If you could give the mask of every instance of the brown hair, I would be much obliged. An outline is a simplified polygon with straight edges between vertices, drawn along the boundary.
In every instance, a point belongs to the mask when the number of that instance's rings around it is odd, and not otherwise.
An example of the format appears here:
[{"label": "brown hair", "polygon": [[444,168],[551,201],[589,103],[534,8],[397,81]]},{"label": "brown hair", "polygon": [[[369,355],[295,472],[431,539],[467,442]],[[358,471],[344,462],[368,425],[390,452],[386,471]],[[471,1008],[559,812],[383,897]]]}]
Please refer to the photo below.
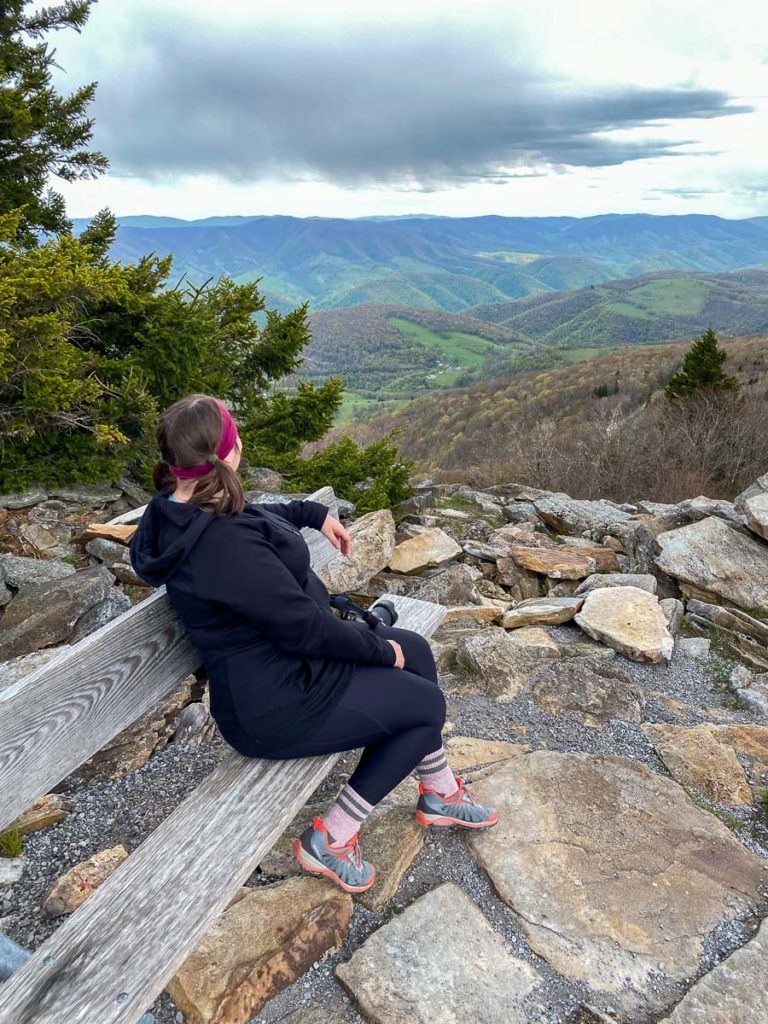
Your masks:
[{"label": "brown hair", "polygon": [[[176,483],[177,479],[171,471],[169,466],[190,467],[211,460],[221,437],[221,413],[214,397],[203,394],[193,394],[179,400],[166,409],[158,418],[155,435],[161,458],[153,470],[153,480],[158,491]],[[207,507],[216,515],[242,512],[245,502],[242,484],[236,471],[224,460],[214,459],[212,470],[197,478],[194,491],[188,503]]]}]

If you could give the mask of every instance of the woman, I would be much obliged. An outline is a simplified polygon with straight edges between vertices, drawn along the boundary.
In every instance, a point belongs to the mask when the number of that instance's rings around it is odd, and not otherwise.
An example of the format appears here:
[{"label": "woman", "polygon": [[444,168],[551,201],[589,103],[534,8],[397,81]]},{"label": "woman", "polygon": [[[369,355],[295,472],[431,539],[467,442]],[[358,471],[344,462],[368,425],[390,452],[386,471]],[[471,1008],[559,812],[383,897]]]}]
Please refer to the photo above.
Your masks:
[{"label": "woman", "polygon": [[344,555],[350,553],[350,535],[321,502],[306,500],[246,505],[237,470],[242,452],[236,424],[223,402],[196,393],[173,404],[159,418],[155,435],[162,458],[153,475],[158,492],[149,504],[130,545],[132,566],[150,586],[166,585],[168,598],[202,657],[210,685],[211,712],[227,742],[245,756],[283,759],[364,748],[357,768],[331,808],[294,841],[294,853],[304,869],[331,877],[347,892],[362,892],[373,884],[376,870],[361,857],[356,833],[374,806],[415,768],[420,780],[416,817],[421,824],[486,828],[496,823],[496,811],[477,805],[448,767],[441,739],[446,709],[429,643],[410,630],[339,619],[332,610],[328,590],[309,566],[309,550],[299,528],[309,526],[322,532]]}]

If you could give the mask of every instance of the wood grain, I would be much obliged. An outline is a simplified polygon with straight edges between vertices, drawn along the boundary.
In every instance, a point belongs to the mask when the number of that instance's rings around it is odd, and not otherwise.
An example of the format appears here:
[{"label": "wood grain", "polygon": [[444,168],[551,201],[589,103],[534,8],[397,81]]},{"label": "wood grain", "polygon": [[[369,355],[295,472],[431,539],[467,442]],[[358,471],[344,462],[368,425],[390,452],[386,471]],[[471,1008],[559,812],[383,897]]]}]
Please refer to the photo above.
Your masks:
[{"label": "wood grain", "polygon": [[[200,655],[187,638],[162,586],[145,601],[121,615],[0,693],[0,833],[36,800],[73,771],[121,731],[177,688],[186,676],[200,665]],[[332,544],[315,529],[301,530],[309,547],[311,564],[317,569],[337,553]],[[325,487],[311,496],[337,511],[337,503],[331,488]]]},{"label": "wood grain", "polygon": [[[160,992],[335,763],[340,755],[285,761],[250,760],[232,753],[60,928],[43,944],[0,990],[0,1024],[134,1024]],[[396,595],[384,595],[398,608],[398,625],[430,636],[447,611],[441,606]]]}]

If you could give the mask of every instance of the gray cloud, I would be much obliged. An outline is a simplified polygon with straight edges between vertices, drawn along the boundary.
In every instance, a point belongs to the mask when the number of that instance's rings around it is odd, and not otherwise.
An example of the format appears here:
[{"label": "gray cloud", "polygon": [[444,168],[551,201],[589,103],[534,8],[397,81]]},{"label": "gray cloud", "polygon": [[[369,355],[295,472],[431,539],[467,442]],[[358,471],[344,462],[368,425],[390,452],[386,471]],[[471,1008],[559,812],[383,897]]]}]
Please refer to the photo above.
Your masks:
[{"label": "gray cloud", "polygon": [[[463,36],[407,34],[390,24],[370,33],[309,39],[298,34],[289,38],[244,31],[237,36],[227,29],[186,19],[183,24],[146,26],[146,35],[112,46],[108,61],[94,73],[100,82],[95,108],[98,141],[117,172],[144,177],[212,172],[234,183],[269,178],[324,180],[343,185],[390,184],[429,190],[443,184],[479,180],[504,181],[525,169],[608,166],[645,158],[675,155],[692,140],[686,138],[629,140],[613,133],[625,129],[653,129],[684,119],[707,119],[753,109],[733,102],[725,92],[704,88],[608,87],[587,90],[514,63],[512,41],[494,40],[468,30]],[[90,72],[99,51],[90,49]]]}]

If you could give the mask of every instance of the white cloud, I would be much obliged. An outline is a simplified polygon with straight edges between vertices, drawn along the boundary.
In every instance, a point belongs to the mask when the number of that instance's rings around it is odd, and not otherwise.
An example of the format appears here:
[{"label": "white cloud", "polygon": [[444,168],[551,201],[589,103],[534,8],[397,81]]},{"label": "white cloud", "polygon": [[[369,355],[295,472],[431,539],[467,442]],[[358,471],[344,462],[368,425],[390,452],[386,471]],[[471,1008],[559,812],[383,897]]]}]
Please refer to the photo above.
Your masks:
[{"label": "white cloud", "polygon": [[[354,216],[393,213],[584,215],[603,212],[712,213],[733,217],[767,213],[768,17],[762,2],[742,0],[737,9],[716,0],[600,3],[595,0],[539,0],[535,3],[373,0],[366,3],[229,0],[226,11],[196,0],[100,0],[81,36],[60,34],[55,41],[65,74],[59,77],[60,88],[98,78],[97,133],[114,165],[105,179],[63,187],[71,215],[87,215],[106,204],[120,214],[152,213],[191,217],[230,213]],[[728,105],[755,109],[750,113],[721,114]]]}]

